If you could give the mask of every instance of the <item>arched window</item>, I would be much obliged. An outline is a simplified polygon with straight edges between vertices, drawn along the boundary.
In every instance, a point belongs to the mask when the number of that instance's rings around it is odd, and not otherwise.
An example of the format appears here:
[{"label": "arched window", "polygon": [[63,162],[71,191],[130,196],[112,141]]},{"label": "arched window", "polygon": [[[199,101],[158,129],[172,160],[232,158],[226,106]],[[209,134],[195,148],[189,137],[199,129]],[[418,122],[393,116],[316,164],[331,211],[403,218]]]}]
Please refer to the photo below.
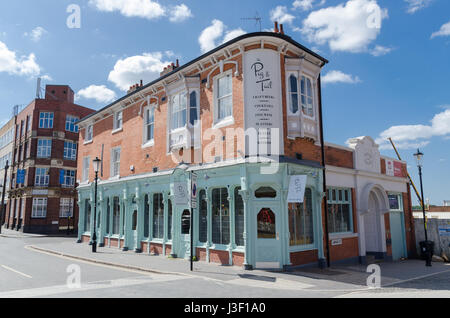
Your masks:
[{"label": "arched window", "polygon": [[206,191],[202,189],[199,193],[199,240],[202,244],[207,242],[207,210]]},{"label": "arched window", "polygon": [[276,237],[276,222],[275,215],[271,209],[265,208],[258,213],[257,219],[257,223],[258,239],[275,239]]},{"label": "arched window", "polygon": [[289,109],[292,114],[297,114],[298,112],[299,106],[298,85],[298,81],[296,76],[292,74],[289,78]]},{"label": "arched window", "polygon": [[313,90],[312,81],[309,77],[303,76],[302,75],[301,86],[301,97],[302,109],[303,113],[307,116],[312,117],[314,116],[313,105]]},{"label": "arched window", "polygon": [[228,189],[226,188],[221,188],[212,190],[212,242],[215,244],[221,244],[225,245],[230,243],[230,223],[229,212]]},{"label": "arched window", "polygon": [[265,186],[258,188],[255,192],[255,197],[258,198],[274,198],[278,195],[277,194],[276,190],[271,187],[266,187]]},{"label": "arched window", "polygon": [[189,99],[189,107],[190,111],[189,116],[189,121],[192,126],[195,125],[196,121],[198,120],[197,93],[196,91],[192,91],[190,94]]}]

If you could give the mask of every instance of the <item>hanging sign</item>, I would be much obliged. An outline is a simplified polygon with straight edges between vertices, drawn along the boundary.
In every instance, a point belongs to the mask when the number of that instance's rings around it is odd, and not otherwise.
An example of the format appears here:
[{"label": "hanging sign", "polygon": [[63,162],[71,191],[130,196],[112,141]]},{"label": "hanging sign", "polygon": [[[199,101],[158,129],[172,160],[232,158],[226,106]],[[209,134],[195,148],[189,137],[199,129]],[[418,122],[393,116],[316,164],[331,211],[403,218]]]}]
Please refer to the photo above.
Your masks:
[{"label": "hanging sign", "polygon": [[305,175],[296,175],[290,177],[290,180],[288,196],[288,203],[303,203],[304,201],[304,197],[307,178],[307,176]]},{"label": "hanging sign", "polygon": [[187,184],[184,182],[178,182],[174,183],[174,201],[175,205],[187,205],[189,202],[189,200],[187,188]]}]

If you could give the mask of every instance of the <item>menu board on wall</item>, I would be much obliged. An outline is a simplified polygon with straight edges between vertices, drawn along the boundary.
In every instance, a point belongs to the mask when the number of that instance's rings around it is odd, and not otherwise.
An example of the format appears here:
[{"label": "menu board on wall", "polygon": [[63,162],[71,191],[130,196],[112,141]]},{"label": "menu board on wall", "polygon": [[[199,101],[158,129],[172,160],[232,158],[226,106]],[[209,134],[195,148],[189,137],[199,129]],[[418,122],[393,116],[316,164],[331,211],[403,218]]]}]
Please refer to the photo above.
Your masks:
[{"label": "menu board on wall", "polygon": [[401,177],[402,177],[402,167],[400,162],[397,162],[393,160],[389,160],[387,159],[385,160],[386,164],[386,175],[390,176]]},{"label": "menu board on wall", "polygon": [[[258,132],[258,154],[263,154],[284,155],[283,130],[283,116],[282,105],[281,84],[280,61],[279,55],[276,51],[268,50],[252,50],[245,53],[244,62],[244,90],[245,112],[245,129],[255,128]],[[249,153],[249,148],[246,147],[247,154],[254,155],[254,153]],[[278,132],[279,138],[275,140],[276,136],[275,130]],[[255,140],[246,142],[247,146]],[[276,148],[276,152],[271,150]]]}]

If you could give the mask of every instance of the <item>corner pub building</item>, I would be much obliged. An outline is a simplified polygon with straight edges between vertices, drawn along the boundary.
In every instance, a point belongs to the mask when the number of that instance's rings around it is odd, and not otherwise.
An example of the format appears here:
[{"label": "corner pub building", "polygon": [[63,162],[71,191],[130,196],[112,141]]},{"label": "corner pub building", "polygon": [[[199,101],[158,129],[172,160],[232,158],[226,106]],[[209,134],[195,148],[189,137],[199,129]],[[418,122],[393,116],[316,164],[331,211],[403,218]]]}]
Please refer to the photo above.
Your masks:
[{"label": "corner pub building", "polygon": [[[194,255],[202,261],[253,268],[287,269],[296,266],[323,266],[329,253],[331,262],[369,262],[368,258],[400,259],[415,251],[410,198],[405,162],[381,157],[377,146],[369,136],[352,139],[349,147],[325,144],[322,137],[320,71],[328,61],[296,42],[276,26],[274,32],[249,33],[234,39],[182,66],[171,64],[152,83],[132,85],[127,95],[80,121],[79,157],[77,175],[78,183],[79,227],[78,242],[90,242],[94,224],[94,173],[92,161],[97,157],[102,159],[98,183],[97,216],[97,238],[101,246],[188,259],[190,254],[190,205],[179,198],[179,187],[187,196],[191,171],[197,175],[197,206],[194,210]],[[275,161],[273,147],[271,156],[261,156],[259,161],[251,160],[253,142],[230,133],[231,128],[241,132],[260,127],[275,128],[266,140],[267,144],[279,145],[279,155]],[[287,203],[291,176],[307,176],[303,203]],[[323,173],[326,167],[327,187],[325,192]],[[277,169],[267,172],[276,162]]]}]

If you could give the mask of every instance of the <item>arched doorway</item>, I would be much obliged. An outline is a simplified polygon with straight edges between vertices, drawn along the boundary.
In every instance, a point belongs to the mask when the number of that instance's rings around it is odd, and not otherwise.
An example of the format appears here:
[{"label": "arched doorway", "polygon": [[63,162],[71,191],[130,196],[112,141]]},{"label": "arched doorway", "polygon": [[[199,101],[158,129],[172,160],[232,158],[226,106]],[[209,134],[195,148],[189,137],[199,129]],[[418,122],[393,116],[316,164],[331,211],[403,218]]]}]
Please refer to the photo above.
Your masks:
[{"label": "arched doorway", "polygon": [[375,253],[381,251],[380,244],[380,212],[379,203],[377,197],[372,191],[369,195],[369,208],[367,213],[364,217],[365,239],[366,250],[366,254],[370,254]]}]

